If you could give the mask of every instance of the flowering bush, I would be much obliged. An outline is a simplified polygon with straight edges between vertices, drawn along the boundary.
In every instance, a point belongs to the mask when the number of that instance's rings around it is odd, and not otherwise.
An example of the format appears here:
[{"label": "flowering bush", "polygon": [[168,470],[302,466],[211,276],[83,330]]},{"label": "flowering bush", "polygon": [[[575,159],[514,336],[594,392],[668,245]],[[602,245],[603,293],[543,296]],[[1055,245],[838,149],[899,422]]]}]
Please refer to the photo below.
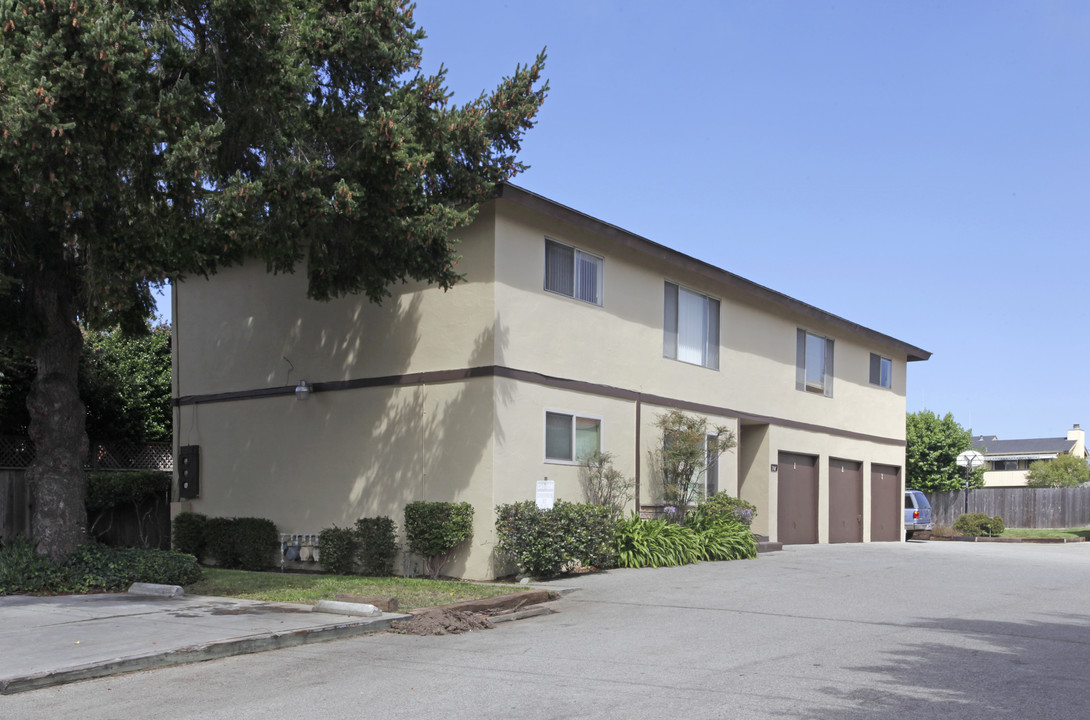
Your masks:
[{"label": "flowering bush", "polygon": [[717,520],[723,518],[729,518],[749,527],[757,513],[756,506],[748,502],[732,496],[724,492],[720,492],[713,495],[700,503],[696,510],[689,519],[689,524],[695,527],[705,527]]}]

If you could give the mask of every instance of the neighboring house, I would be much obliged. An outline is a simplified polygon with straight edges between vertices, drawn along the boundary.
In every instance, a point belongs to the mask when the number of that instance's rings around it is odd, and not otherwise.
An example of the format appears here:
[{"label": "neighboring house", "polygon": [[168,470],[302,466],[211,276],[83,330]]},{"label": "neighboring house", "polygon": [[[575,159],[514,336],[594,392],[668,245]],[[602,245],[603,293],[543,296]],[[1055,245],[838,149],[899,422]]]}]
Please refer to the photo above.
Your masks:
[{"label": "neighboring house", "polygon": [[984,486],[991,487],[1026,486],[1026,474],[1031,464],[1037,461],[1050,461],[1063,454],[1084,458],[1090,457],[1087,452],[1084,430],[1076,423],[1073,428],[1067,431],[1066,438],[1041,438],[1000,440],[994,435],[977,435],[972,440],[973,448],[983,453],[985,458]]},{"label": "neighboring house", "polygon": [[557,498],[580,502],[579,455],[593,449],[607,450],[638,489],[633,511],[661,500],[649,454],[659,442],[655,420],[671,407],[708,417],[709,427],[724,425],[737,435],[738,447],[721,458],[702,482],[755,503],[760,510],[753,529],[784,543],[891,541],[901,540],[907,363],[929,359],[931,353],[841,318],[512,185],[503,185],[470,227],[458,232],[465,281],[447,292],[413,283],[390,287],[393,295],[379,307],[358,296],[323,304],[305,299],[305,274],[269,275],[260,261],[176,284],[174,294],[175,428],[181,466],[200,470],[185,502],[175,505],[212,516],[257,516],[272,519],[283,532],[309,533],[383,514],[402,524],[404,504],[415,500],[472,502],[476,512],[471,544],[447,567],[452,576],[490,578],[506,569],[493,557],[495,506],[535,498],[539,480],[551,481]]}]

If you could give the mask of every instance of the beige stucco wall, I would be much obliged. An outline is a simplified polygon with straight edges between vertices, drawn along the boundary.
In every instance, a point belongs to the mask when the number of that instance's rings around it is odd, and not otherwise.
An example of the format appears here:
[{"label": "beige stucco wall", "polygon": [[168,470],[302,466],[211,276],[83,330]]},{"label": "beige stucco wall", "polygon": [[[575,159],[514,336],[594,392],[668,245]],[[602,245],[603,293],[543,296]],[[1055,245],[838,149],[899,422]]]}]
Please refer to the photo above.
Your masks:
[{"label": "beige stucco wall", "polygon": [[[723,295],[724,291],[698,275],[677,270],[576,227],[511,204],[499,206],[496,216],[496,276],[497,338],[519,337],[516,343],[496,344],[497,363],[559,377],[568,377],[668,397],[695,400],[741,412],[781,418],[904,440],[906,357],[898,357],[891,347],[867,346],[829,326],[806,322]],[[715,370],[663,357],[663,286],[665,279],[720,299],[720,368]],[[604,256],[604,301],[602,307],[544,291],[544,241],[546,237]],[[834,398],[796,391],[796,331],[798,327],[835,338]],[[893,359],[893,387],[887,390],[869,384],[869,358],[872,351]]]},{"label": "beige stucco wall", "polygon": [[284,275],[268,275],[263,263],[255,261],[225,269],[208,280],[196,276],[174,286],[178,391],[183,396],[293,385],[303,378],[313,382],[344,380],[492,364],[494,336],[493,267],[491,237],[488,227],[490,211],[486,209],[477,224],[462,232],[460,268],[467,280],[448,293],[416,283],[391,286],[392,296],[378,306],[359,296],[321,302],[306,299],[306,272]]},{"label": "beige stucco wall", "polygon": [[329,526],[351,527],[358,518],[387,515],[403,530],[405,504],[416,500],[469,502],[475,506],[474,540],[448,567],[449,574],[477,578],[489,577],[492,539],[493,409],[492,378],[480,378],[467,381],[424,386],[361,389],[330,393],[315,393],[304,402],[290,396],[235,402],[219,402],[181,408],[180,444],[201,446],[201,497],[192,501],[192,510],[215,516],[251,516],[271,519],[282,533],[316,533]]},{"label": "beige stucco wall", "polygon": [[986,471],[984,474],[984,487],[1023,487],[1027,484],[1026,470],[1014,470],[1012,471]]}]

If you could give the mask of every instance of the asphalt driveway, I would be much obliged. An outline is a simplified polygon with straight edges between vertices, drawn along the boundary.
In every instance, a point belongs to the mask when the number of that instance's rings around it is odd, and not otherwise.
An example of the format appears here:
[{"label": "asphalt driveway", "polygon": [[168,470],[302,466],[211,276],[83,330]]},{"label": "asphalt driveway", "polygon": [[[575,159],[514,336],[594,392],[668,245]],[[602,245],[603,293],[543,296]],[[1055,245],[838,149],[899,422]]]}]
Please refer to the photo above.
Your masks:
[{"label": "asphalt driveway", "polygon": [[1090,669],[1090,543],[1063,546],[916,543],[791,547],[755,560],[640,571],[616,571],[557,582],[582,588],[556,603],[559,613],[459,636],[423,637],[382,634],[84,682],[0,698],[0,716],[29,718],[77,715],[84,719],[125,717],[250,718],[295,717],[351,718],[674,717],[699,718],[1077,718],[1090,716],[1085,690]]}]

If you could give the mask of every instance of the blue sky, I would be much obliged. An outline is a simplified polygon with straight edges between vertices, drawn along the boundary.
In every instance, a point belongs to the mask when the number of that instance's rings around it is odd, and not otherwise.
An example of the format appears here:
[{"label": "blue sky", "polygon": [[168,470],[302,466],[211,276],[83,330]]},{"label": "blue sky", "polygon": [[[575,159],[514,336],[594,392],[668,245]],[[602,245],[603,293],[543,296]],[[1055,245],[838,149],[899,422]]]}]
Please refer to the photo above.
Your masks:
[{"label": "blue sky", "polygon": [[883,3],[864,1],[657,2],[597,0],[544,2],[420,0],[414,17],[430,36],[423,45],[426,72],[445,64],[455,102],[470,100],[548,46],[549,97],[520,157],[532,167],[515,184],[934,353],[931,361],[909,365],[907,409],[952,412],[963,426],[1008,438],[1061,436],[1075,422],[1090,426],[1090,392],[1084,363],[1090,350],[1084,311],[1090,249],[1090,4],[1081,2],[937,2]]}]

